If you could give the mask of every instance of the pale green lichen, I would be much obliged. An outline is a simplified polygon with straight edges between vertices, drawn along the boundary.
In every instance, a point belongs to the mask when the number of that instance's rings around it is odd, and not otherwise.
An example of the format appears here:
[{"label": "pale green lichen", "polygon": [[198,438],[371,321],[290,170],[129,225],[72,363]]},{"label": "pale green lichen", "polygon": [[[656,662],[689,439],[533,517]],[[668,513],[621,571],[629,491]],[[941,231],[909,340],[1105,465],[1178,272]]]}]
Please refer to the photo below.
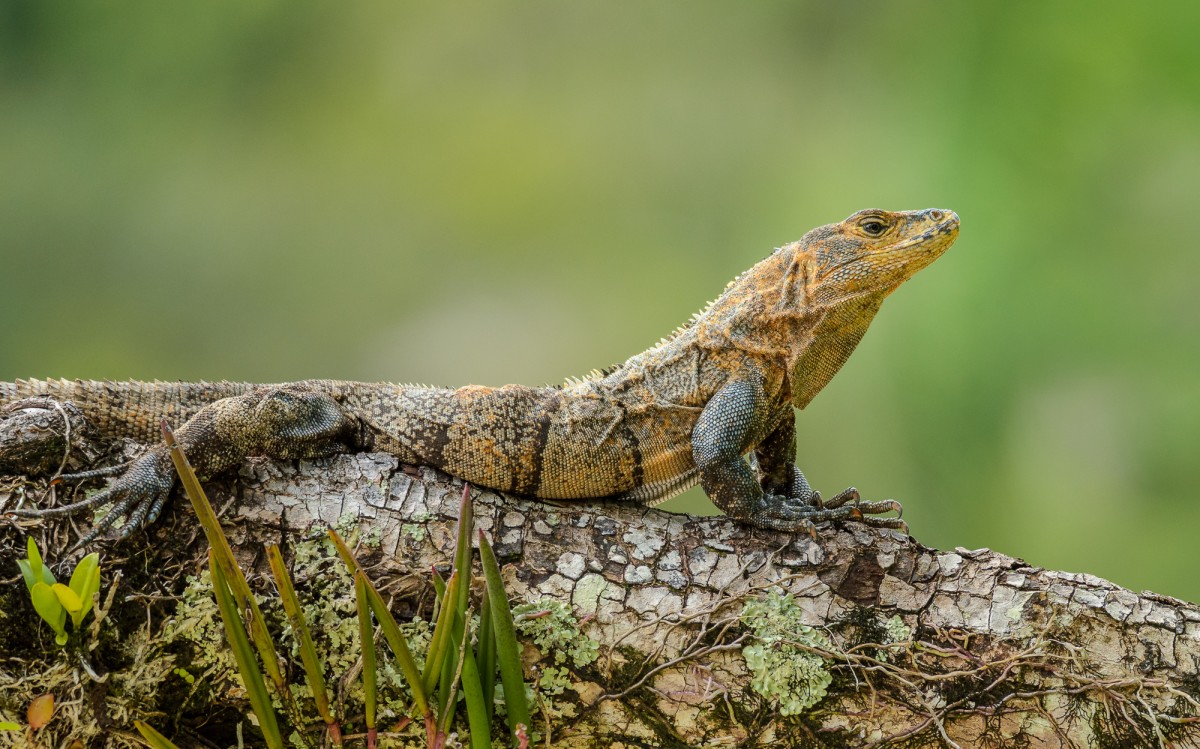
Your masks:
[{"label": "pale green lichen", "polygon": [[373,524],[363,533],[359,541],[360,545],[368,548],[377,549],[382,546],[383,534],[384,530],[382,524]]},{"label": "pale green lichen", "polygon": [[519,604],[512,609],[514,621],[518,631],[531,639],[541,652],[552,657],[556,665],[561,666],[569,662],[578,669],[595,661],[598,656],[599,643],[581,632],[578,622],[567,605],[553,599],[542,599],[536,603]]},{"label": "pale green lichen", "polygon": [[566,688],[571,686],[570,672],[563,667],[547,666],[542,670],[542,674],[538,682],[538,689],[543,695],[556,696],[561,695]]},{"label": "pale green lichen", "polygon": [[209,571],[205,569],[197,576],[191,576],[187,578],[172,620],[163,633],[164,640],[173,641],[180,640],[192,644],[192,658],[189,664],[189,671],[211,680],[218,689],[224,690],[230,687],[229,681],[236,672],[236,664],[231,650],[225,643],[225,635],[218,608],[212,593],[212,585]]},{"label": "pale green lichen", "polygon": [[411,523],[406,523],[401,526],[401,530],[404,535],[419,543],[425,540],[427,533],[426,528],[422,525]]},{"label": "pale green lichen", "polygon": [[754,635],[753,642],[742,650],[752,676],[751,685],[756,692],[778,704],[780,713],[785,716],[798,714],[812,707],[825,696],[832,677],[826,659],[805,649],[814,648],[827,651],[833,649],[830,641],[815,629],[802,623],[802,611],[791,595],[769,590],[764,597],[746,603],[741,612],[741,621]]},{"label": "pale green lichen", "polygon": [[911,627],[908,626],[899,615],[894,615],[884,623],[884,630],[886,634],[886,642],[883,644],[892,644],[911,640],[913,632]]},{"label": "pale green lichen", "polygon": [[599,643],[582,632],[568,605],[552,599],[542,599],[535,603],[519,604],[512,609],[516,630],[531,640],[541,653],[554,662],[541,668],[541,676],[537,681],[536,696],[531,694],[531,700],[539,703],[549,719],[570,718],[577,716],[576,704],[560,698],[568,687],[574,689],[575,680],[568,667],[581,668],[593,663],[598,657]]},{"label": "pale green lichen", "polygon": [[[913,631],[903,620],[899,615],[894,615],[882,624],[884,636],[881,645],[888,646],[911,641]],[[876,658],[880,661],[886,663],[890,662],[890,652],[897,649],[885,647],[877,651]]]},{"label": "pale green lichen", "polygon": [[349,512],[341,514],[334,525],[334,530],[343,538],[348,539],[357,532],[360,526],[360,520],[359,516],[352,512]]}]

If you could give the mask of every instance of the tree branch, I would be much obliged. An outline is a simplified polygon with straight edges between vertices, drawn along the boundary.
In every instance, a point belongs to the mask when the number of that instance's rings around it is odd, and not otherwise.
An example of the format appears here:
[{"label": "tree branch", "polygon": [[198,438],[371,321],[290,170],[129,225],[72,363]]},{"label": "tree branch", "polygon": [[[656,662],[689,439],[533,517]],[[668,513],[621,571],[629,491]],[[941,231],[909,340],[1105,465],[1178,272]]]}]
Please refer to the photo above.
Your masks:
[{"label": "tree branch", "polygon": [[[740,745],[817,747],[920,746],[1183,746],[1200,737],[1200,608],[1153,593],[1136,594],[1094,576],[1045,570],[989,550],[936,551],[892,531],[852,524],[819,526],[819,538],[763,531],[722,518],[694,518],[621,503],[542,502],[477,491],[476,522],[493,539],[515,601],[551,599],[568,604],[600,647],[598,661],[572,671],[571,686],[548,705],[550,745],[562,747]],[[395,595],[394,607],[409,614],[421,608],[428,568],[450,563],[461,484],[430,469],[402,466],[390,455],[366,454],[309,462],[248,461],[235,479],[210,485],[210,495],[246,568],[262,569],[262,542],[282,540],[287,548],[335,523],[359,528],[373,545],[371,575]],[[169,570],[196,570],[201,550],[191,512],[179,501],[168,519],[147,536],[115,547],[103,564],[106,586],[120,568],[125,586],[105,626],[131,639],[146,625],[144,611],[166,616],[181,586],[163,584]],[[0,694],[29,694],[27,661],[40,658],[47,673],[68,668],[45,642],[16,635],[32,621],[20,607],[21,579],[7,578],[2,586],[4,611],[21,611],[0,624]],[[124,658],[102,647],[90,656],[112,670],[106,687],[83,678],[77,717],[119,729],[155,702],[126,698],[127,715],[114,715],[115,683]],[[212,690],[204,709],[230,720],[243,706],[232,691]],[[20,530],[40,533],[48,559],[64,547],[59,526],[22,522]],[[0,486],[0,510],[31,497],[36,485],[17,480]],[[0,554],[17,554],[17,525],[11,521]],[[529,652],[531,679],[554,661]],[[16,713],[15,699],[0,697],[0,710]],[[176,714],[180,731],[203,731]]]}]

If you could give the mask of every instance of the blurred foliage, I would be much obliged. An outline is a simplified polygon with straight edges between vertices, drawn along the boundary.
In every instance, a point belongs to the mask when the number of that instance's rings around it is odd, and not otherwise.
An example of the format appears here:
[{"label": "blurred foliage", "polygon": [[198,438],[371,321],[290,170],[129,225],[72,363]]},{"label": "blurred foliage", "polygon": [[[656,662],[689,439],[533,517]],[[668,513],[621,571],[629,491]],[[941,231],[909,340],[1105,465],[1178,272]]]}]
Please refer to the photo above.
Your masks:
[{"label": "blurred foliage", "polygon": [[[800,464],[827,494],[854,483],[868,496],[901,498],[916,536],[937,547],[995,547],[1040,565],[1096,573],[1126,585],[1200,599],[1194,554],[1200,480],[1200,257],[1189,229],[1200,187],[1200,3],[725,3],[327,4],[290,2],[98,5],[7,0],[0,11],[0,380],[33,376],[280,381],[305,378],[540,384],[623,359],[662,336],[773,247],[864,207],[956,209],[964,222],[958,246],[892,297],[848,366],[798,420]],[[696,491],[669,507],[698,508],[705,500]]]}]

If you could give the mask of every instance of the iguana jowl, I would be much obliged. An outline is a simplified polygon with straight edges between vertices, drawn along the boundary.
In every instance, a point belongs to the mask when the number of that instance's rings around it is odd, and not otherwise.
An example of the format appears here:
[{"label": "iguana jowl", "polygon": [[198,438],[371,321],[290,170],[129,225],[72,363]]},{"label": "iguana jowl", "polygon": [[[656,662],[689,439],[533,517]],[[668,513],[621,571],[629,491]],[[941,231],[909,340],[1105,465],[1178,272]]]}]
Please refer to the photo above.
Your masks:
[{"label": "iguana jowl", "polygon": [[883,527],[904,527],[899,519],[869,517],[900,508],[894,501],[861,502],[852,488],[823,503],[794,463],[794,409],[805,407],[848,359],[886,296],[945,251],[957,237],[960,221],[954,212],[935,209],[899,213],[871,209],[809,232],[799,241],[783,246],[730,283],[720,297],[671,336],[615,368],[555,387],[463,387],[458,389],[320,380],[274,385],[51,381],[0,382],[0,406],[36,396],[72,401],[102,434],[157,444],[125,467],[75,474],[74,478],[116,473],[106,489],[75,505],[17,512],[28,517],[68,513],[110,501],[117,505],[83,542],[124,516],[122,535],[157,517],[175,481],[171,460],[157,437],[160,418],[183,424],[175,435],[202,477],[228,470],[250,454],[282,458],[312,458],[359,450],[387,451],[407,463],[433,466],[476,485],[540,498],[617,498],[652,504],[700,482],[711,500],[729,516],[762,527],[788,531],[811,530],[813,521],[852,518]]}]

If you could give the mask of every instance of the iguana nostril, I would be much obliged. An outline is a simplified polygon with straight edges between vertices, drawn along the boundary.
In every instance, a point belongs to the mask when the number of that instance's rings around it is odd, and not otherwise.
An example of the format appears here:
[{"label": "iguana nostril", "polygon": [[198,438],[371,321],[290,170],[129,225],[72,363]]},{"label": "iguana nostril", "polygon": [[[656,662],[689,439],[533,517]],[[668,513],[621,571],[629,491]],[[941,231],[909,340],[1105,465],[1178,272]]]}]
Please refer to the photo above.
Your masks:
[{"label": "iguana nostril", "polygon": [[930,218],[936,222],[940,222],[945,216],[944,212],[939,210],[934,209],[929,211]]}]

